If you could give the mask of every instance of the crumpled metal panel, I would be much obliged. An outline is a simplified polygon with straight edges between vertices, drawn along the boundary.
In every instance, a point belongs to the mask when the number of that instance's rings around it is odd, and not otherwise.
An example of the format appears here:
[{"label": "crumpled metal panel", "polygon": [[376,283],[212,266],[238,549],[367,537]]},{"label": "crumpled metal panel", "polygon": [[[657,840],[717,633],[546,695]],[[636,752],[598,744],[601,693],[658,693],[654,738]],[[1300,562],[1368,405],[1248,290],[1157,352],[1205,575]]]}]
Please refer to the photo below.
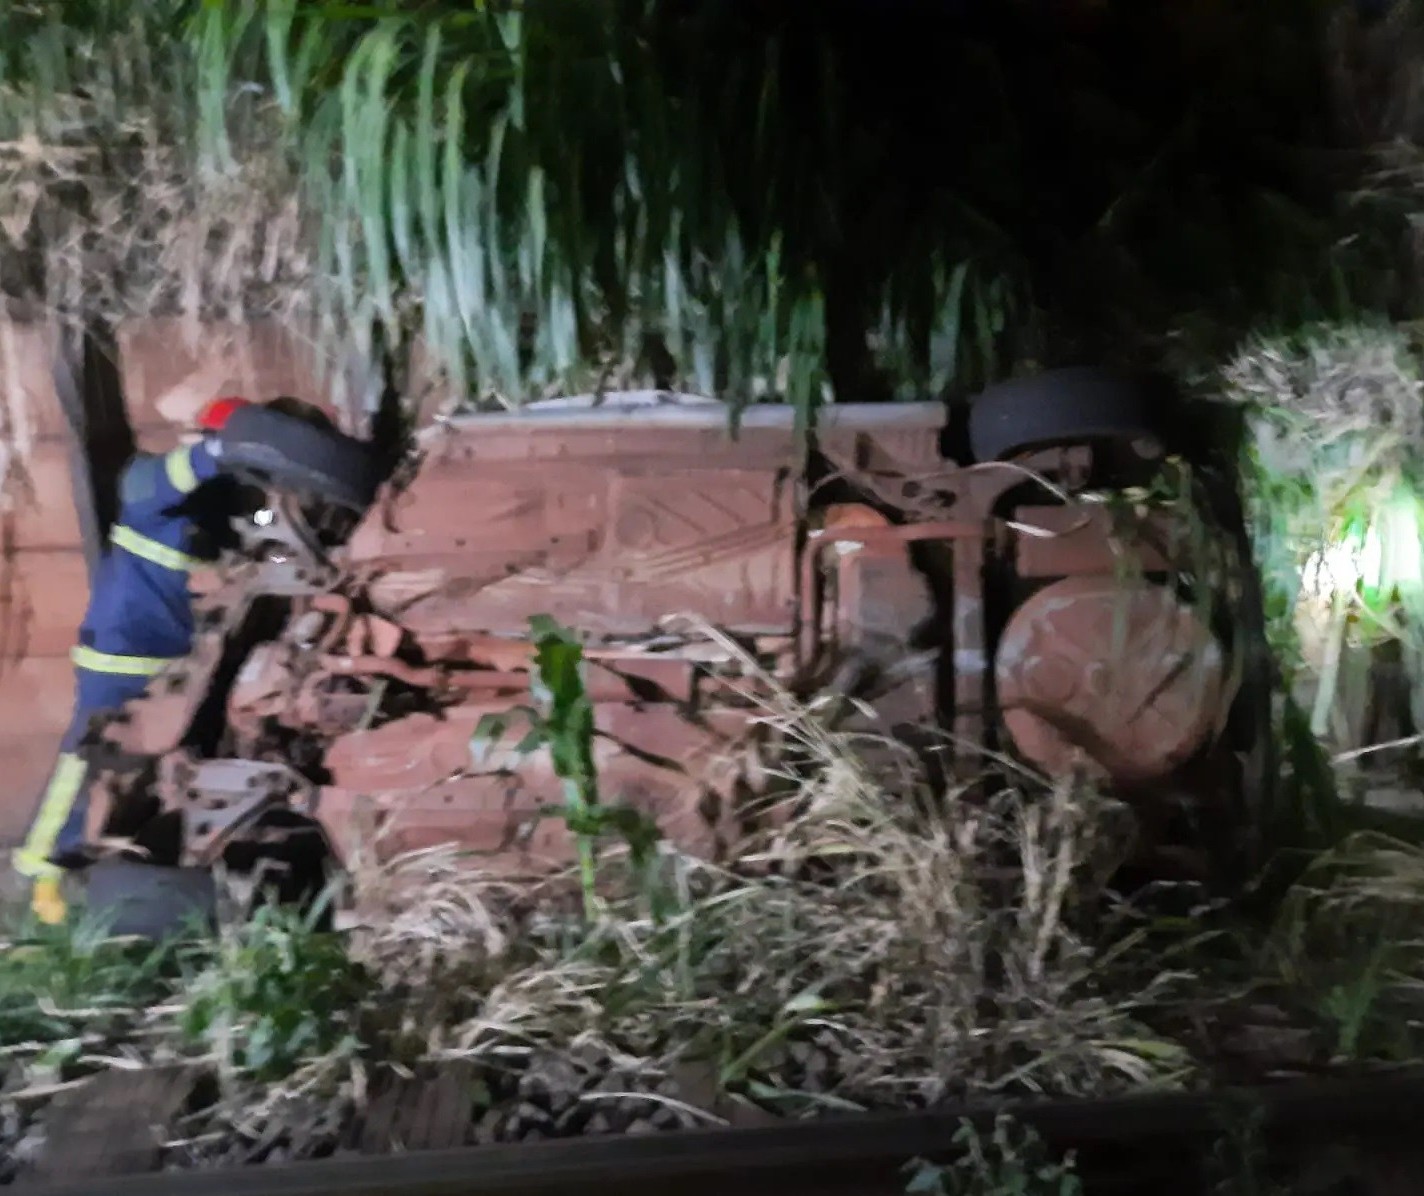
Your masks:
[{"label": "crumpled metal panel", "polygon": [[[1181,764],[1206,741],[1225,702],[1219,644],[1181,612],[1160,611],[1128,590],[1130,659],[1168,659],[1181,636],[1205,656],[1205,695],[1188,693],[1172,670],[1136,667],[1124,681],[1102,684],[1115,622],[1103,604],[1125,592],[1111,572],[1100,515],[1084,506],[1008,509],[1026,470],[1083,480],[1086,449],[1052,453],[1019,465],[960,468],[940,455],[941,410],[934,405],[828,409],[817,437],[825,459],[859,498],[830,508],[809,490],[788,409],[754,406],[735,441],[718,405],[627,414],[587,408],[529,416],[459,418],[420,437],[425,455],[408,479],[389,487],[333,561],[263,559],[229,572],[206,606],[218,620],[181,672],[186,693],[153,692],[107,738],[142,756],[171,752],[215,680],[216,650],[228,644],[254,592],[291,599],[276,642],[252,644],[227,696],[226,754],[252,760],[282,759],[319,784],[314,813],[347,860],[456,843],[497,871],[541,871],[573,861],[573,843],[562,821],[540,815],[564,801],[546,749],[517,756],[518,723],[485,758],[473,758],[470,741],[481,717],[528,703],[534,664],[528,618],[548,614],[586,636],[586,687],[600,733],[594,744],[603,801],[643,809],[680,849],[715,859],[742,834],[740,800],[770,794],[773,728],[755,725],[749,705],[764,670],[798,695],[841,693],[873,708],[867,724],[921,745],[955,736],[944,766],[982,770],[981,745],[1001,714],[1021,755],[1055,773],[1089,756],[1109,777],[1135,784]],[[1009,611],[991,609],[1017,581],[1077,574],[1040,591],[1006,622],[993,679],[987,652]],[[668,617],[688,613],[738,638],[759,665],[750,671],[737,652]],[[219,776],[204,787],[226,818],[247,817],[251,802]],[[163,785],[168,804],[199,817],[189,786]]]},{"label": "crumpled metal panel", "polygon": [[294,644],[280,640],[257,645],[242,664],[229,694],[227,706],[229,724],[242,734],[254,737],[259,731],[262,720],[281,715],[293,700],[293,683],[298,651]]},{"label": "crumpled metal panel", "polygon": [[1110,576],[1068,577],[1034,594],[1017,609],[1000,639],[996,663],[997,689],[1005,723],[1020,753],[1052,775],[1067,775],[1081,766],[1118,784],[1139,784],[1164,776],[1189,759],[1205,742],[1230,701],[1223,648],[1195,612],[1164,587],[1132,583]]},{"label": "crumpled metal panel", "polygon": [[795,531],[794,492],[788,480],[794,461],[789,435],[732,442],[724,434],[698,428],[664,430],[655,443],[629,429],[620,434],[530,427],[523,444],[503,446],[518,458],[499,457],[499,438],[453,435],[434,451],[410,487],[371,514],[354,535],[348,550],[349,563],[369,578],[373,601],[418,636],[456,631],[523,632],[530,613],[546,613],[596,635],[646,634],[670,613],[695,611],[730,629],[769,633],[789,629],[793,612]]},{"label": "crumpled metal panel", "polygon": [[[459,706],[439,718],[422,713],[336,740],[325,760],[333,781],[318,797],[317,816],[334,840],[349,852],[373,847],[380,858],[415,849],[453,843],[471,851],[499,857],[497,867],[522,871],[546,869],[573,861],[572,841],[561,820],[541,817],[542,810],[562,804],[562,787],[544,750],[521,756],[513,750],[526,731],[516,722],[478,763],[471,752],[471,738],[484,715],[507,713],[511,704],[502,701]],[[603,802],[629,805],[651,816],[665,836],[687,852],[714,857],[727,843],[733,814],[729,797],[704,775],[713,756],[725,751],[731,727],[724,718],[718,732],[692,724],[672,705],[606,702],[595,706],[595,721],[600,733],[593,746]],[[356,814],[363,797],[369,808],[364,820]],[[378,827],[373,844],[359,841]]]},{"label": "crumpled metal panel", "polygon": [[1174,548],[1180,550],[1183,530],[1159,514],[1149,519],[1115,519],[1114,514],[1102,504],[1063,506],[1021,506],[1015,509],[1012,523],[1017,533],[1014,544],[1016,573],[1023,578],[1046,578],[1093,574],[1119,574],[1132,571],[1158,572],[1167,570]]},{"label": "crumpled metal panel", "polygon": [[219,858],[225,845],[239,829],[278,803],[303,814],[311,812],[314,786],[288,766],[277,762],[236,759],[192,759],[176,752],[163,757],[156,788],[165,807],[185,813],[184,863],[205,865]]}]

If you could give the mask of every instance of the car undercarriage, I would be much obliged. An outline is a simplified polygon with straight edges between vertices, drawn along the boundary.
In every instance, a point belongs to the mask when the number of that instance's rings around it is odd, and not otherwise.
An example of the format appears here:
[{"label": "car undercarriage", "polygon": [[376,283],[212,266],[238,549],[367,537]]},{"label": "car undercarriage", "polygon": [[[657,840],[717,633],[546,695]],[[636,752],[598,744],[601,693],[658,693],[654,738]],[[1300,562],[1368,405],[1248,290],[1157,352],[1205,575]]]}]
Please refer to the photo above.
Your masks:
[{"label": "car undercarriage", "polygon": [[[781,745],[759,711],[757,688],[766,677],[795,695],[842,698],[839,719],[930,753],[945,784],[967,784],[1006,758],[1050,779],[1079,775],[1126,798],[1158,841],[1183,809],[1227,843],[1249,822],[1260,682],[1252,673],[1251,627],[1239,615],[1250,581],[1219,495],[1120,403],[1111,412],[1089,387],[1077,413],[1033,419],[1012,387],[977,408],[979,452],[967,461],[941,403],[828,407],[807,442],[789,407],[752,406],[733,437],[721,404],[668,396],[608,396],[601,402],[555,401],[516,414],[454,416],[427,429],[365,510],[310,497],[274,497],[243,525],[243,548],[195,583],[199,629],[192,651],[135,702],[94,728],[87,749],[97,771],[89,839],[151,869],[271,866],[298,890],[359,851],[380,857],[450,843],[498,873],[544,873],[572,859],[569,827],[541,813],[560,800],[560,783],[544,753],[520,754],[513,733],[477,761],[469,746],[480,721],[529,700],[533,655],[529,617],[548,615],[581,634],[597,734],[594,749],[603,793],[648,815],[681,851],[722,859],[750,829]],[[1034,379],[1040,399],[1065,381]]]}]

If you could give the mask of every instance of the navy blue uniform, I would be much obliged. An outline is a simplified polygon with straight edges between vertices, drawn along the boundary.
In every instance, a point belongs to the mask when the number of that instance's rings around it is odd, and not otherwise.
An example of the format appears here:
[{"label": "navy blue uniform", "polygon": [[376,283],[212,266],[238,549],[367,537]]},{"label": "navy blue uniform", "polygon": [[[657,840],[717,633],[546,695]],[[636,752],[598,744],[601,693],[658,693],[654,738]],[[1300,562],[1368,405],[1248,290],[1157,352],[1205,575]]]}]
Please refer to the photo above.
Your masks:
[{"label": "navy blue uniform", "polygon": [[73,659],[76,671],[76,697],[73,718],[61,744],[61,753],[27,840],[14,862],[17,871],[34,878],[58,874],[53,860],[75,851],[83,842],[88,803],[86,766],[77,751],[92,718],[142,694],[153,676],[190,651],[195,621],[187,575],[197,562],[188,553],[192,521],[176,509],[202,483],[219,475],[218,460],[203,442],[160,455],[141,455],[127,465],[120,483],[120,514],[97,570]]}]

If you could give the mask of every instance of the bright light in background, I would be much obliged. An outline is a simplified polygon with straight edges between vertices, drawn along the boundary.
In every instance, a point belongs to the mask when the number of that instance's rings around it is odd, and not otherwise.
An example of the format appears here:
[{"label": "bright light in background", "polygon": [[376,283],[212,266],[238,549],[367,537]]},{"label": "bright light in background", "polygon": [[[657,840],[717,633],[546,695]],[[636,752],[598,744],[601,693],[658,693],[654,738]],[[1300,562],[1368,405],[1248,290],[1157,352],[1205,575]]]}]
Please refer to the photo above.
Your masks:
[{"label": "bright light in background", "polygon": [[257,511],[253,516],[253,521],[256,526],[263,527],[269,526],[275,521],[275,513],[270,509],[263,508]]},{"label": "bright light in background", "polygon": [[[1311,554],[1301,569],[1301,594],[1294,613],[1301,654],[1318,681],[1309,724],[1313,735],[1323,739],[1334,725],[1338,731],[1348,727],[1342,716],[1340,685],[1347,652],[1367,646],[1381,632],[1392,638],[1398,638],[1397,609],[1415,612],[1424,587],[1424,561],[1420,543],[1424,522],[1424,503],[1403,486],[1386,501],[1375,504],[1347,523],[1344,534]],[[1358,614],[1368,616],[1350,630],[1358,603]]]},{"label": "bright light in background", "polygon": [[1362,543],[1342,543],[1329,545],[1310,555],[1301,570],[1303,590],[1313,596],[1319,598],[1329,598],[1338,593],[1351,593],[1371,574],[1378,574],[1383,555],[1380,537],[1372,530]]},{"label": "bright light in background", "polygon": [[1424,586],[1424,552],[1421,548],[1421,526],[1419,505],[1411,499],[1395,501],[1380,509],[1362,534],[1358,531],[1311,554],[1301,569],[1302,590],[1314,598],[1325,599],[1363,589],[1366,601],[1374,602],[1400,587],[1406,588]]}]

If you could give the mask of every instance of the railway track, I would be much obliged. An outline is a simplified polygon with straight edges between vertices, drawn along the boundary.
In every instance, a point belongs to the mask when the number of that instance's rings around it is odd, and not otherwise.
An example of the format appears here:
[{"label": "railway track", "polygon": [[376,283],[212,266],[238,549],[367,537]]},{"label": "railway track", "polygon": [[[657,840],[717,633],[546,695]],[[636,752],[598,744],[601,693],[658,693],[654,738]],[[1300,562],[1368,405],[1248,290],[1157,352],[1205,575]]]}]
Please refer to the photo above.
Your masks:
[{"label": "railway track", "polygon": [[[661,1133],[644,1137],[608,1137],[370,1157],[351,1156],[310,1163],[89,1180],[78,1184],[20,1187],[47,1196],[557,1196],[728,1196],[896,1196],[906,1190],[906,1163],[918,1157],[948,1164],[961,1150],[954,1141],[965,1119],[988,1131],[1001,1109],[1034,1128],[1054,1154],[1074,1150],[1086,1193],[1194,1194],[1219,1190],[1209,1161],[1222,1142],[1240,1141],[1245,1127],[1256,1125],[1257,1182],[1280,1168],[1309,1180],[1310,1187],[1287,1186],[1285,1192],[1349,1192],[1381,1196],[1424,1191],[1424,1068],[1338,1080],[1306,1082],[1208,1094],[1167,1094],[1090,1102],[978,1105],[921,1114],[838,1117],[766,1128]],[[1276,1191],[1244,1186],[1236,1191]]]}]

